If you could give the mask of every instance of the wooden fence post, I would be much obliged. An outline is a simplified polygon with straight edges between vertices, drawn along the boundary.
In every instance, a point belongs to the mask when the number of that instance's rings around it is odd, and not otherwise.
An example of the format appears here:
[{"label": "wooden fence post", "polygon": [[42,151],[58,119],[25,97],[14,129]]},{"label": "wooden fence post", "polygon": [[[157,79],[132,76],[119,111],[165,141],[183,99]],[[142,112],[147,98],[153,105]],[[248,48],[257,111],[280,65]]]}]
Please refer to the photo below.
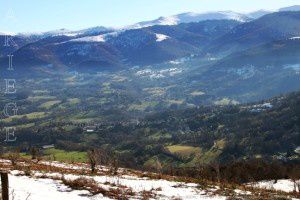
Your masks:
[{"label": "wooden fence post", "polygon": [[8,177],[8,173],[4,172],[0,172],[1,174],[1,178],[2,194],[2,200],[9,200],[9,184]]}]

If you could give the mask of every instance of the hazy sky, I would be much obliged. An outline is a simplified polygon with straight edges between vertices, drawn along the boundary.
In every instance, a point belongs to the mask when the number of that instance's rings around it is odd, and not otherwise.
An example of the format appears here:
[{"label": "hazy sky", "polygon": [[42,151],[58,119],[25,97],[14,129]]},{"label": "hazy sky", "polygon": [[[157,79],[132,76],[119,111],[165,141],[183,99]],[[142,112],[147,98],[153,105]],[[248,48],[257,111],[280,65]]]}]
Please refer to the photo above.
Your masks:
[{"label": "hazy sky", "polygon": [[282,7],[300,4],[300,0],[22,0],[0,0],[0,32],[26,32],[45,31],[63,28],[74,30],[95,26],[122,26],[132,24],[136,22],[155,19],[161,16],[167,16],[184,12],[200,12],[222,10],[231,10],[241,12],[248,12],[260,9],[274,10]]}]

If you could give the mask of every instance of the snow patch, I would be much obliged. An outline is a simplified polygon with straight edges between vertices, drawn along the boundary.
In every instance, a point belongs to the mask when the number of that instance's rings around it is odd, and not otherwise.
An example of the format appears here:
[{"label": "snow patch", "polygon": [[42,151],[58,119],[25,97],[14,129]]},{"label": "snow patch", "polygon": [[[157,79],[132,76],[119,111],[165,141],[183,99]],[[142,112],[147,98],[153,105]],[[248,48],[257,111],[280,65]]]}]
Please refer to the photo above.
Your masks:
[{"label": "snow patch", "polygon": [[293,37],[289,39],[291,40],[299,40],[300,38],[300,36],[296,36],[298,37]]},{"label": "snow patch", "polygon": [[76,39],[73,39],[69,41],[76,42],[105,42],[105,38],[104,35],[99,35],[97,36],[92,36],[84,37]]},{"label": "snow patch", "polygon": [[163,69],[159,70],[146,69],[142,70],[136,72],[135,75],[141,77],[149,77],[151,79],[156,79],[163,78],[167,77],[174,76],[183,72],[183,70],[179,68],[174,67],[174,68]]},{"label": "snow patch", "polygon": [[[59,179],[63,177],[67,180],[75,180],[79,178],[93,179],[101,187],[107,190],[118,188],[129,188],[138,195],[134,197],[138,197],[143,191],[150,191],[157,195],[156,199],[173,199],[177,198],[184,199],[207,200],[205,199],[225,200],[226,197],[213,194],[215,188],[212,188],[207,191],[200,189],[198,184],[194,183],[175,182],[161,179],[162,180],[156,180],[145,177],[141,178],[134,175],[112,176],[107,175],[99,176],[92,176],[68,174],[50,173],[33,172],[31,177],[26,177],[22,171],[14,171],[9,175],[11,191],[14,191],[15,199],[25,199],[29,195],[31,200],[41,200],[39,199],[47,200],[54,199],[58,200],[67,199],[77,200],[94,199],[110,199],[105,197],[100,194],[95,196],[91,195],[89,191],[83,190],[74,190],[63,184]],[[131,198],[135,200],[140,198]],[[51,180],[56,178],[58,180]]]},{"label": "snow patch", "polygon": [[240,76],[243,80],[248,79],[254,76],[256,72],[255,67],[251,65],[247,65],[249,66],[245,66],[238,68],[231,68],[226,71],[229,73],[230,73]]},{"label": "snow patch", "polygon": [[292,65],[286,65],[285,64],[284,69],[291,69],[295,71],[297,75],[298,74],[300,73],[300,64],[294,64]]},{"label": "snow patch", "polygon": [[[254,188],[255,187],[266,189],[269,189],[281,191],[288,192],[293,192],[295,189],[298,193],[299,192],[299,188],[297,187],[295,187],[295,183],[291,180],[287,179],[280,179],[282,180],[277,180],[277,182],[274,181],[276,180],[266,181],[261,181],[257,183],[254,184]],[[300,180],[298,180],[297,182],[296,180],[296,184],[300,184]]]},{"label": "snow patch", "polygon": [[111,33],[103,34],[95,36],[88,36],[75,39],[69,40],[71,42],[106,42],[110,37],[114,37],[118,36],[119,32],[113,32]]},{"label": "snow patch", "polygon": [[27,199],[34,200],[54,200],[52,199],[61,200],[70,199],[75,200],[79,200],[102,199],[109,199],[102,196],[103,195],[97,195],[89,198],[90,192],[85,190],[73,190],[60,182],[62,181],[58,181],[50,179],[42,179],[32,178],[24,176],[9,175],[10,186],[11,196],[12,199],[21,200]]},{"label": "snow patch", "polygon": [[262,112],[267,110],[273,108],[273,105],[271,103],[267,102],[262,104],[257,104],[250,107],[250,109],[251,107],[250,112],[255,112],[259,113],[257,112]]},{"label": "snow patch", "polygon": [[162,25],[174,25],[178,24],[179,18],[176,16],[170,16],[168,17],[161,17],[159,20],[159,24]]},{"label": "snow patch", "polygon": [[169,36],[161,34],[155,34],[156,36],[156,41],[159,42],[163,41],[169,38]]}]

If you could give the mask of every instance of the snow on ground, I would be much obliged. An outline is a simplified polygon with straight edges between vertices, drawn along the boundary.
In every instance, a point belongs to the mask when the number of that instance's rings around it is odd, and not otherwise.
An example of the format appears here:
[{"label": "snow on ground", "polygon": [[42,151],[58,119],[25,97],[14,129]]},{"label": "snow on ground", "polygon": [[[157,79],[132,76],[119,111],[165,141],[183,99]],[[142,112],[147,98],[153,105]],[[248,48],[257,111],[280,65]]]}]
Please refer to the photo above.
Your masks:
[{"label": "snow on ground", "polygon": [[24,176],[9,175],[10,187],[10,193],[11,199],[18,200],[58,200],[64,200],[68,199],[75,200],[92,200],[101,199],[105,200],[110,198],[103,197],[102,195],[98,195],[91,197],[89,191],[83,190],[73,190],[63,184],[59,181],[50,179],[41,179]]},{"label": "snow on ground", "polygon": [[148,77],[152,79],[164,78],[167,77],[174,76],[183,72],[183,70],[175,67],[176,68],[170,68],[158,70],[146,69],[141,70],[136,72],[136,76],[144,77]]},{"label": "snow on ground", "polygon": [[115,32],[109,33],[93,36],[88,36],[75,39],[68,40],[71,42],[105,42],[111,37],[115,37],[119,35],[117,34],[121,33],[117,31]]},{"label": "snow on ground", "polygon": [[161,17],[155,20],[151,21],[142,22],[127,26],[126,26],[120,29],[124,30],[137,29],[148,27],[156,25],[177,25],[179,20],[177,16],[171,16],[167,17]]},{"label": "snow on ground", "polygon": [[291,65],[286,65],[285,64],[284,69],[290,69],[294,70],[297,74],[300,73],[300,64],[293,64]]},{"label": "snow on ground", "polygon": [[219,196],[212,193],[217,188],[213,188],[209,191],[200,190],[197,184],[191,183],[176,182],[164,180],[155,180],[148,178],[140,178],[136,176],[123,175],[119,177],[117,176],[83,176],[71,174],[48,173],[44,173],[33,171],[31,177],[24,176],[24,173],[20,171],[12,171],[9,176],[10,184],[10,190],[15,200],[24,200],[29,196],[28,200],[41,200],[39,199],[47,200],[54,199],[58,200],[63,199],[81,200],[90,199],[92,200],[97,199],[108,199],[110,198],[104,197],[100,194],[93,196],[87,190],[73,190],[62,183],[59,179],[63,177],[67,180],[75,180],[78,178],[94,179],[98,185],[106,190],[125,187],[130,189],[137,194],[133,199],[140,199],[140,194],[144,191],[150,191],[156,195],[155,199],[170,199],[177,198],[191,200],[225,200],[226,197]]},{"label": "snow on ground", "polygon": [[168,17],[163,17],[159,19],[159,25],[174,25],[178,24],[178,22],[179,20],[177,16],[170,16]]},{"label": "snow on ground", "polygon": [[292,40],[296,40],[300,39],[300,36],[295,37],[289,38]]},{"label": "snow on ground", "polygon": [[144,191],[148,191],[155,190],[155,193],[159,195],[161,199],[162,198],[166,198],[168,199],[172,198],[189,199],[224,199],[226,198],[216,196],[214,197],[205,196],[205,195],[201,196],[200,194],[204,194],[204,191],[197,189],[198,184],[188,183],[175,182],[164,180],[152,180],[148,178],[139,178],[132,176],[112,177],[102,176],[98,176],[93,179],[99,183],[103,183],[108,182],[112,184],[120,185],[125,186],[132,189],[133,191],[138,193]]},{"label": "snow on ground", "polygon": [[250,78],[254,76],[256,72],[255,67],[251,65],[246,65],[248,66],[244,66],[239,68],[229,68],[227,71],[227,73],[231,73],[239,76],[243,79],[245,80]]},{"label": "snow on ground", "polygon": [[[275,181],[274,180],[268,181],[261,181],[255,184],[254,183],[254,187],[262,188],[265,189],[269,189],[281,191],[288,192],[293,192],[295,187],[294,182],[291,180],[285,179],[281,179],[283,180],[278,180],[275,184]],[[299,188],[297,186],[295,190],[299,192]],[[298,185],[300,185],[300,180],[297,181]]]},{"label": "snow on ground", "polygon": [[77,165],[69,164],[62,163],[55,161],[40,161],[39,164],[41,164],[54,167],[68,169],[80,170],[85,169],[88,167],[86,164]]},{"label": "snow on ground", "polygon": [[250,195],[253,194],[249,191],[244,191],[237,189],[236,189],[233,191],[237,194],[246,195]]},{"label": "snow on ground", "polygon": [[[10,172],[9,176],[11,197],[12,195],[15,200],[53,200],[51,199],[60,200],[68,199],[75,200],[91,200],[104,199],[104,200],[112,198],[105,197],[101,194],[93,195],[87,190],[72,189],[64,184],[62,180],[64,179],[72,182],[77,179],[82,178],[96,184],[96,186],[107,191],[112,191],[118,189],[125,191],[128,189],[133,192],[130,199],[141,199],[143,192],[147,191],[153,195],[152,198],[165,200],[169,199],[196,200],[225,200],[226,196],[220,196],[215,193],[220,187],[211,185],[202,190],[199,184],[193,183],[178,182],[162,179],[152,179],[148,177],[140,177],[140,173],[128,172],[128,170],[121,168],[118,176],[111,175],[107,173],[108,168],[103,166],[97,166],[100,173],[94,176],[87,175],[73,174],[54,172],[31,171],[31,176],[25,176],[25,172],[15,170]],[[275,183],[274,181],[263,181],[255,183],[249,183],[248,186],[266,189],[278,190],[286,192],[294,192],[294,183],[290,180],[279,180]],[[62,169],[71,169],[78,172],[89,169],[88,164],[68,164],[56,162],[40,161],[39,165],[45,165],[55,167]],[[252,195],[251,191],[246,191],[235,189],[234,193],[238,195]],[[0,159],[0,163],[7,165],[9,161]],[[21,165],[26,164],[21,162]],[[298,182],[300,185],[300,180]]]},{"label": "snow on ground", "polygon": [[267,102],[266,103],[253,105],[254,106],[250,106],[251,109],[250,112],[260,112],[273,108],[273,105],[271,103]]},{"label": "snow on ground", "polygon": [[161,42],[169,38],[169,36],[161,34],[155,34],[156,36],[156,40],[157,42]]},{"label": "snow on ground", "polygon": [[105,38],[104,36],[106,35],[99,35],[97,36],[89,36],[76,39],[73,39],[69,41],[76,42],[105,42]]}]

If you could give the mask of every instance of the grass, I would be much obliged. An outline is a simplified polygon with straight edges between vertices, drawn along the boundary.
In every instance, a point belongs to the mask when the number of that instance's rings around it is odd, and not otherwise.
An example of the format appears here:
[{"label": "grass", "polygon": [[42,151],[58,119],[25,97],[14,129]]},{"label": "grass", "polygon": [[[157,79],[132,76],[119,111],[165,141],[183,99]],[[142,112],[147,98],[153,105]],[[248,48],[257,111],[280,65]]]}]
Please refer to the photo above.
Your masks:
[{"label": "grass", "polygon": [[71,98],[69,99],[68,100],[69,104],[74,105],[79,103],[82,101],[78,98]]},{"label": "grass", "polygon": [[221,154],[223,150],[226,145],[226,141],[224,140],[217,140],[219,141],[215,141],[215,143],[213,147],[207,151],[202,154],[199,158],[199,161],[204,164],[207,164],[213,161]]},{"label": "grass", "polygon": [[33,93],[36,94],[44,94],[49,93],[48,90],[33,90]]},{"label": "grass", "polygon": [[27,98],[28,100],[33,102],[43,100],[52,100],[57,98],[54,96],[50,96],[44,95],[42,96],[31,96]]},{"label": "grass", "polygon": [[101,105],[109,102],[109,99],[104,97],[102,98],[101,98],[97,101],[98,102],[96,103]]},{"label": "grass", "polygon": [[204,92],[200,91],[195,91],[191,93],[191,96],[200,96],[206,94]]},{"label": "grass", "polygon": [[49,101],[44,103],[39,106],[39,108],[42,108],[49,109],[53,106],[62,102],[59,100],[52,100],[54,101]]},{"label": "grass", "polygon": [[236,105],[240,103],[237,101],[226,98],[224,98],[220,100],[214,102],[215,105],[223,105],[221,106],[226,105]]},{"label": "grass", "polygon": [[11,122],[15,119],[20,119],[25,117],[26,118],[30,120],[31,119],[38,119],[43,118],[48,115],[44,112],[35,112],[31,113],[22,115],[17,115],[12,117],[6,118],[0,121],[5,122],[7,122],[5,123]]},{"label": "grass", "polygon": [[96,120],[98,118],[80,118],[74,117],[69,120],[68,121],[75,123],[90,123]]},{"label": "grass", "polygon": [[188,146],[182,145],[171,145],[166,147],[171,153],[180,155],[181,156],[185,157],[189,157],[194,154],[200,154],[201,152],[201,148],[199,147]]},{"label": "grass", "polygon": [[77,126],[70,125],[66,125],[66,126],[61,127],[65,130],[63,131],[70,132],[77,128]]},{"label": "grass", "polygon": [[149,107],[153,107],[157,105],[159,103],[155,102],[143,102],[140,104],[133,104],[129,106],[128,110],[131,111],[136,110],[140,111],[144,111],[145,109]]},{"label": "grass", "polygon": [[115,75],[112,80],[112,81],[117,82],[123,82],[127,80],[127,77],[123,76]]},{"label": "grass", "polygon": [[155,87],[151,88],[146,88],[142,90],[154,96],[161,96],[165,94],[166,93],[166,89],[161,87]]},{"label": "grass", "polygon": [[87,154],[86,152],[72,151],[70,152],[58,149],[52,148],[44,151],[45,157],[51,158],[49,159],[52,160],[63,162],[86,162],[87,160]]},{"label": "grass", "polygon": [[27,123],[29,124],[24,124],[16,126],[17,129],[21,129],[30,128],[36,125],[34,124],[36,123]]},{"label": "grass", "polygon": [[20,157],[22,158],[31,159],[32,157],[32,156],[26,153],[20,153]]},{"label": "grass", "polygon": [[[44,150],[43,155],[43,159],[47,160],[63,162],[67,162],[72,163],[72,162],[81,163],[87,162],[87,154],[86,152],[72,151],[68,152],[68,151],[52,148]],[[31,155],[28,153],[21,153],[19,154],[21,158],[30,159],[31,159]],[[4,154],[5,157],[9,156],[5,154]]]},{"label": "grass", "polygon": [[106,94],[110,94],[114,92],[114,90],[110,87],[111,85],[112,84],[107,82],[102,84],[103,88],[101,89],[101,93]]},{"label": "grass", "polygon": [[173,136],[169,133],[166,133],[158,132],[154,134],[153,134],[150,136],[148,137],[151,139],[158,140],[164,138],[171,139],[172,137]]},{"label": "grass", "polygon": [[171,104],[178,104],[179,105],[184,103],[184,100],[168,100],[168,103]]}]

